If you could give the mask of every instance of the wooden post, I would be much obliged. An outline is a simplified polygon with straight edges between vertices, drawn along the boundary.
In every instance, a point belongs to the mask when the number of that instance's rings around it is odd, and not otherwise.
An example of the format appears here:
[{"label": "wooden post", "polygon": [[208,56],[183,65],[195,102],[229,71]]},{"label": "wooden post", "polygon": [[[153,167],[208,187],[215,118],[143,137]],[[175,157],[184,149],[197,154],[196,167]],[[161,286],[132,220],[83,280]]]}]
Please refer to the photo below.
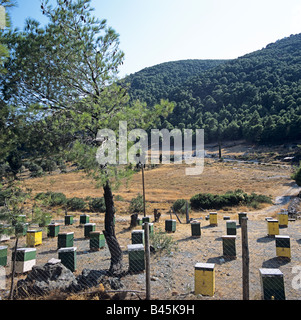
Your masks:
[{"label": "wooden post", "polygon": [[144,174],[144,164],[141,164],[142,170],[142,177],[143,193],[143,205],[144,217],[146,216],[145,201],[145,189]]},{"label": "wooden post", "polygon": [[188,201],[186,201],[186,224],[189,224],[190,223],[189,212],[189,208]]},{"label": "wooden post", "polygon": [[144,230],[145,236],[145,262],[146,280],[146,300],[150,300],[150,295],[151,297],[150,290],[150,253],[149,234],[149,223],[147,222],[145,222],[145,226]]},{"label": "wooden post", "polygon": [[247,222],[248,218],[246,217],[242,217],[241,222],[242,245],[242,274],[243,284],[242,282],[243,288],[243,300],[249,300],[249,256],[248,239]]}]

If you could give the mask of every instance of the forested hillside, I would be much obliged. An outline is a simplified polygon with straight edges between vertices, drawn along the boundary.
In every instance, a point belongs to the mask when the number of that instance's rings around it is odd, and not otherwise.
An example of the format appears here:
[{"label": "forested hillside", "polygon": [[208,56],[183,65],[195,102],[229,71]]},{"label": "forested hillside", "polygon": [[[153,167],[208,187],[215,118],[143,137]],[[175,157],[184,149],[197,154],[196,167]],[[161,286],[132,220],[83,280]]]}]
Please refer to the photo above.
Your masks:
[{"label": "forested hillside", "polygon": [[151,88],[156,86],[158,82],[153,82],[154,78],[164,75],[161,87],[157,89],[155,99],[166,98],[177,103],[175,109],[162,126],[170,129],[174,127],[183,128],[205,128],[205,141],[230,140],[245,138],[250,141],[266,143],[276,143],[301,138],[301,34],[296,34],[268,45],[263,49],[246,55],[234,60],[219,62],[209,68],[197,71],[195,76],[188,78],[183,82],[173,79],[172,73],[167,72],[168,64],[160,65],[152,69],[153,77],[141,73],[138,81],[144,85],[140,87],[134,85],[137,80],[134,73],[130,94],[134,97],[142,99],[149,103],[153,101]]}]

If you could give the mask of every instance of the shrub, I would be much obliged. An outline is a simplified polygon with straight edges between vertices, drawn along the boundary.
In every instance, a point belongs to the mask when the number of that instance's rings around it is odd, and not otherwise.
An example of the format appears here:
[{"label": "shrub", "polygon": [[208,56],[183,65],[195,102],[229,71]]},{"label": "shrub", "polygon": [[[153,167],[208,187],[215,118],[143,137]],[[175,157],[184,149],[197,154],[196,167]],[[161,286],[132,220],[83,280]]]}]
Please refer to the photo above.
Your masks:
[{"label": "shrub", "polygon": [[47,160],[42,160],[40,165],[44,171],[48,172],[52,172],[56,170],[57,169],[57,165],[55,161],[50,159],[45,159]]},{"label": "shrub", "polygon": [[137,197],[132,199],[130,203],[129,210],[132,213],[142,213],[144,210],[143,196],[140,194],[139,193]]},{"label": "shrub", "polygon": [[93,198],[89,200],[89,209],[94,212],[105,212],[106,210],[105,201],[103,197],[101,198]]},{"label": "shrub", "polygon": [[28,163],[28,168],[30,172],[30,176],[33,177],[38,177],[42,176],[44,172],[43,171],[42,167],[35,163],[30,163],[29,165]]},{"label": "shrub", "polygon": [[86,202],[82,199],[77,197],[73,197],[73,198],[67,200],[67,207],[71,210],[75,211],[77,210],[81,210],[85,209],[86,205]]},{"label": "shrub", "polygon": [[301,163],[299,167],[300,168],[297,168],[295,172],[291,177],[294,181],[295,179],[296,184],[299,186],[301,186]]},{"label": "shrub", "polygon": [[[177,212],[182,213],[180,214],[185,214],[186,212],[186,200],[184,199],[179,199],[175,201],[173,205],[173,209]],[[190,206],[188,203],[188,208],[189,210]]]},{"label": "shrub", "polygon": [[49,224],[50,224],[52,217],[51,213],[41,210],[41,208],[37,207],[36,206],[33,210],[33,221],[34,223],[38,223],[39,227],[45,227]]},{"label": "shrub", "polygon": [[0,206],[4,206],[5,204],[6,199],[9,199],[10,198],[12,194],[12,190],[10,189],[0,189]]},{"label": "shrub", "polygon": [[156,232],[150,235],[150,242],[156,253],[157,252],[162,253],[166,252],[167,254],[171,254],[173,250],[176,251],[178,247],[177,248],[178,243],[173,240],[173,237],[167,234],[161,230],[158,231],[160,232]]},{"label": "shrub", "polygon": [[50,196],[49,203],[50,206],[61,206],[66,204],[67,200],[66,196],[63,193],[49,192],[45,194],[48,194]]}]

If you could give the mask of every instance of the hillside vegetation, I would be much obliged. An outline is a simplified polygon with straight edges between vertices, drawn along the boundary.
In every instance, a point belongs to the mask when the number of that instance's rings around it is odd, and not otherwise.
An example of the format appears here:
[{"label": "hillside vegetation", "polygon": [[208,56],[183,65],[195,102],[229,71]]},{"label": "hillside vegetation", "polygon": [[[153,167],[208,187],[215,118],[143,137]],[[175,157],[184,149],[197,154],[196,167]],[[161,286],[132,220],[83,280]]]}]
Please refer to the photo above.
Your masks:
[{"label": "hillside vegetation", "polygon": [[275,143],[294,140],[301,138],[301,33],[277,41],[260,50],[232,60],[188,60],[161,64],[154,67],[145,69],[128,77],[125,81],[130,81],[130,94],[132,98],[139,99],[146,102],[150,105],[162,98],[166,98],[177,103],[173,113],[161,123],[162,127],[170,129],[175,128],[204,128],[206,142],[221,140],[228,140],[245,139],[252,142],[269,143]]}]

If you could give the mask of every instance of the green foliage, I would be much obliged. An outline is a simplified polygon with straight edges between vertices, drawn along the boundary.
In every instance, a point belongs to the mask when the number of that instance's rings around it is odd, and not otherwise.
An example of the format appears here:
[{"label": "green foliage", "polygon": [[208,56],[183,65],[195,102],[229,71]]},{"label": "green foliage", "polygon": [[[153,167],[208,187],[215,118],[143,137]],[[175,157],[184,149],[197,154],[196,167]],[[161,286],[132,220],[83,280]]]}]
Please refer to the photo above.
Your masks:
[{"label": "green foliage", "polygon": [[49,196],[49,205],[52,206],[63,206],[67,203],[67,199],[65,195],[63,193],[57,192],[47,192],[49,193],[45,193]]},{"label": "green foliage", "polygon": [[42,168],[42,167],[35,163],[30,163],[32,164],[29,164],[28,168],[30,172],[30,176],[33,178],[37,177],[41,177],[44,173],[43,169]]},{"label": "green foliage", "polygon": [[132,199],[130,203],[129,210],[132,213],[142,213],[144,210],[143,196],[140,194],[138,194],[138,196]]},{"label": "green foliage", "polygon": [[161,230],[157,231],[159,232],[154,232],[154,233],[150,235],[150,242],[155,251],[155,252],[163,254],[165,253],[170,255],[174,251],[178,250],[178,245],[176,241],[173,240],[173,237],[167,234]]},{"label": "green foliage", "polygon": [[89,209],[94,212],[105,212],[106,210],[105,201],[103,197],[101,198],[93,198],[89,200]]},{"label": "green foliage", "polygon": [[229,191],[226,193],[221,195],[215,194],[205,193],[201,193],[194,196],[190,199],[191,207],[196,210],[217,209],[221,209],[225,207],[230,207],[242,205],[258,208],[258,205],[264,203],[273,203],[270,197],[263,195],[258,195],[254,193],[250,194],[250,195],[246,193],[239,189],[234,191]]},{"label": "green foliage", "polygon": [[52,214],[49,212],[43,210],[39,207],[35,206],[33,210],[33,222],[38,224],[40,228],[41,227],[45,227],[49,224],[50,224],[52,218]]},{"label": "green foliage", "polygon": [[298,168],[297,167],[291,178],[294,180],[295,180],[296,184],[299,186],[301,186],[301,162]]},{"label": "green foliage", "polygon": [[73,197],[73,198],[67,200],[67,206],[71,211],[84,210],[86,207],[86,202],[82,199],[77,197]]},{"label": "green foliage", "polygon": [[[186,212],[186,200],[184,199],[178,199],[174,202],[173,207],[173,209],[177,212],[183,214],[187,213]],[[188,209],[190,208],[190,204],[188,202]]]}]

